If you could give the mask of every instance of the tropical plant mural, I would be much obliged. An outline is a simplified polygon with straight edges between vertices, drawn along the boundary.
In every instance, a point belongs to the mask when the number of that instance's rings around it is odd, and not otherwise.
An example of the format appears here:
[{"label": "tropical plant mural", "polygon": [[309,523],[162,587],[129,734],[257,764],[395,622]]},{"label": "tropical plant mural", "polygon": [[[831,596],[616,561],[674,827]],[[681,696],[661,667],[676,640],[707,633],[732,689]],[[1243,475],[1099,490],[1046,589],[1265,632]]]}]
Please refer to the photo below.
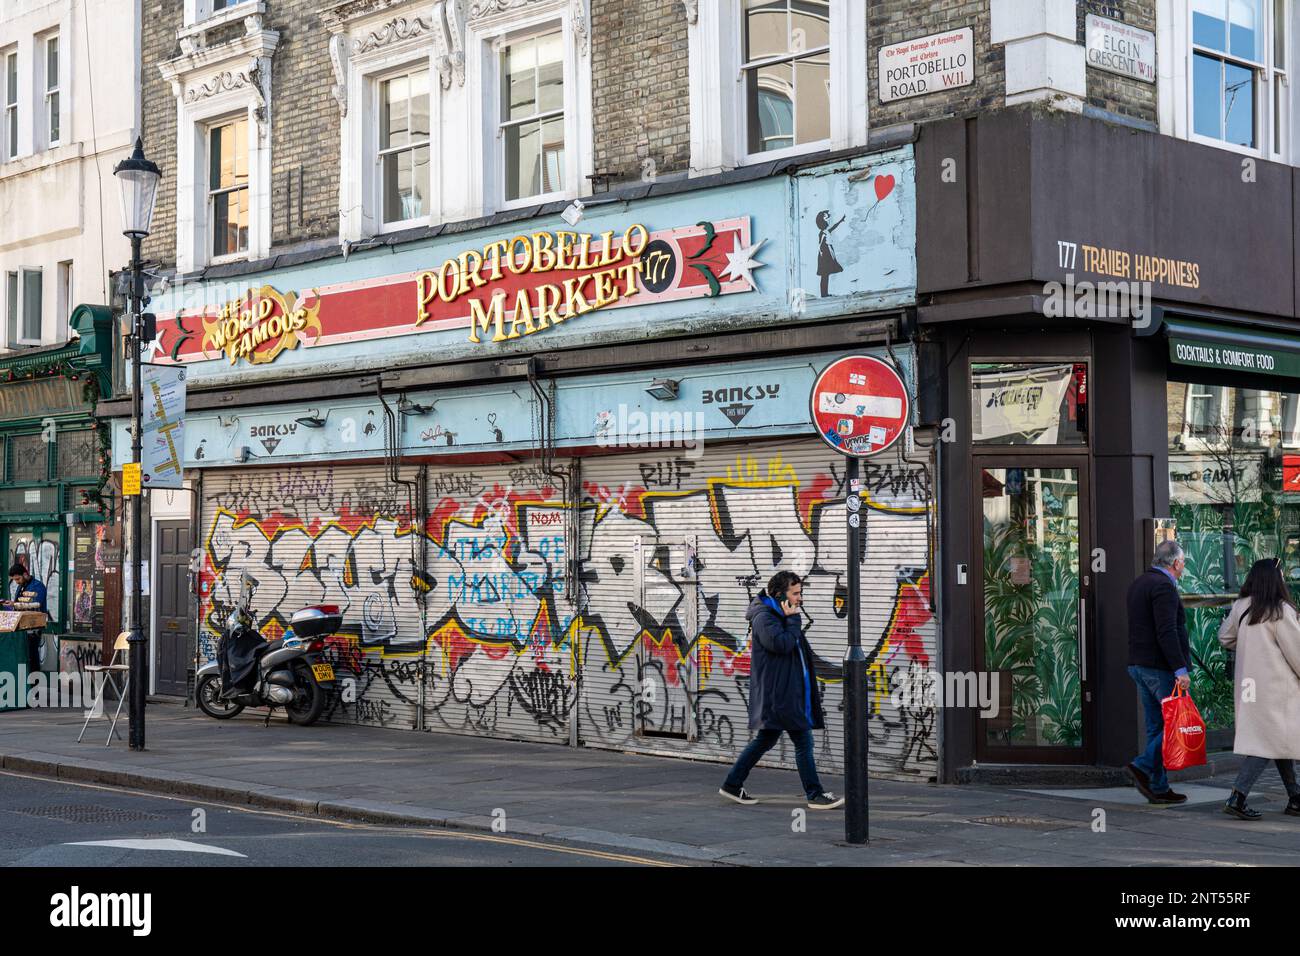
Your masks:
[{"label": "tropical plant mural", "polygon": [[[1227,727],[1233,723],[1233,692],[1231,680],[1226,668],[1227,657],[1217,638],[1218,629],[1228,606],[1187,608],[1187,622],[1192,660],[1192,695],[1209,728]],[[1225,594],[1223,516],[1214,506],[1173,504],[1171,508],[1186,557],[1186,569],[1179,583],[1181,592],[1191,595]]]},{"label": "tropical plant mural", "polygon": [[[1064,478],[1073,471],[1025,469],[1015,483],[1017,492],[990,496],[986,488],[983,552],[985,667],[1011,680],[1011,722],[990,725],[990,744],[1017,746],[1081,746],[1082,720],[1079,680],[1077,631],[1079,586],[1077,511],[1061,489],[1077,494],[1077,488]],[[985,475],[1004,476],[1009,472],[993,470]],[[1009,480],[1001,491],[1014,487]]]},{"label": "tropical plant mural", "polygon": [[1186,569],[1179,588],[1186,595],[1214,595],[1217,599],[1213,606],[1188,607],[1187,616],[1191,654],[1192,694],[1209,728],[1225,728],[1233,724],[1233,686],[1229,658],[1216,639],[1220,623],[1254,561],[1280,556],[1294,595],[1300,570],[1300,496],[1283,490],[1282,478],[1291,454],[1281,447],[1283,417],[1280,412],[1297,398],[1274,392],[1240,389],[1226,390],[1218,417],[1204,411],[1193,416],[1183,390],[1189,387],[1170,382],[1170,512],[1186,555]]}]

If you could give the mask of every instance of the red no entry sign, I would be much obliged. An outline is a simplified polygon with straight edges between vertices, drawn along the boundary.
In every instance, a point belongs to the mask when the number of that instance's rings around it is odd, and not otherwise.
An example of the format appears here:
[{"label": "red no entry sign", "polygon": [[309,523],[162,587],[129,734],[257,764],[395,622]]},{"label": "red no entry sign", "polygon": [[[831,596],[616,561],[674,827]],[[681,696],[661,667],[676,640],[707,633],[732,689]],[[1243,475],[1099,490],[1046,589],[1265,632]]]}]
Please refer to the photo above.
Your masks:
[{"label": "red no entry sign", "polygon": [[910,411],[908,392],[899,372],[891,364],[871,356],[855,355],[838,359],[823,370],[814,383],[810,400],[812,420],[820,436],[841,454],[862,458],[869,457],[887,449],[899,438],[908,423]]}]

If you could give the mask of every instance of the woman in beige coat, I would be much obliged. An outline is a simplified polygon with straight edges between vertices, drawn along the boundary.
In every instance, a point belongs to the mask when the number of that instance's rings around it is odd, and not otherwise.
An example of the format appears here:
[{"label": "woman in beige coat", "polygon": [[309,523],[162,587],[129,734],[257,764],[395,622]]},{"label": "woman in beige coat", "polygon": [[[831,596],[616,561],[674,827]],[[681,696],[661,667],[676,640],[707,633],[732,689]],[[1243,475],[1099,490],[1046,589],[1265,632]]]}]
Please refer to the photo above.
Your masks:
[{"label": "woman in beige coat", "polygon": [[1262,815],[1248,806],[1244,800],[1270,760],[1274,760],[1291,799],[1283,812],[1300,817],[1300,789],[1296,777],[1296,760],[1300,758],[1300,620],[1276,559],[1257,560],[1248,575],[1236,600],[1218,631],[1222,646],[1237,653],[1234,687],[1236,733],[1233,751],[1246,757],[1223,812],[1244,820],[1258,820]]}]

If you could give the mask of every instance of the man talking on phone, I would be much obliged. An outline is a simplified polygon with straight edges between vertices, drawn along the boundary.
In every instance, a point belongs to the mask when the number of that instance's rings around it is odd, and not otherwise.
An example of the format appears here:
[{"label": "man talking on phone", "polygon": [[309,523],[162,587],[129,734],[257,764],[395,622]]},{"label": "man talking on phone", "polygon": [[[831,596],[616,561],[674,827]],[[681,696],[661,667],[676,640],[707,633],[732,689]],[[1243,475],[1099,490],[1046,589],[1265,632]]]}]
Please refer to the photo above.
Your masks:
[{"label": "man talking on phone", "polygon": [[754,599],[746,614],[752,630],[751,653],[752,657],[749,708],[749,728],[758,732],[739,757],[718,793],[740,804],[758,803],[742,786],[753,767],[777,743],[782,732],[788,733],[795,747],[796,762],[809,809],[828,810],[843,807],[844,799],[823,790],[815,767],[813,730],[824,728],[824,716],[819,690],[815,680],[812,651],[801,628],[802,581],[797,574],[782,570],[771,578],[766,588]]}]

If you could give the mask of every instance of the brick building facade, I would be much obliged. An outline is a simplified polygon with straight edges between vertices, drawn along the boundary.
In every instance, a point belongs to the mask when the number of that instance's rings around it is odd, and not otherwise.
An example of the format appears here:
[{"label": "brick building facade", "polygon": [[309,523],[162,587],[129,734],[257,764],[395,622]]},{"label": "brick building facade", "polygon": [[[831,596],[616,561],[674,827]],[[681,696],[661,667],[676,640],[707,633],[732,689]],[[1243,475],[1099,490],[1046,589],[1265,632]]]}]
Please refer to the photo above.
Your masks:
[{"label": "brick building facade", "polygon": [[162,184],[157,194],[152,233],[144,242],[143,253],[147,259],[171,266],[175,263],[176,172],[177,160],[175,147],[177,120],[174,97],[169,84],[158,71],[157,64],[174,56],[179,50],[176,35],[182,24],[182,6],[169,0],[144,0],[142,21],[141,134],[150,154],[162,173]]},{"label": "brick building facade", "polygon": [[674,0],[609,0],[592,6],[594,88],[592,121],[595,133],[595,172],[608,174],[613,182],[684,173],[690,168],[690,119],[688,69],[688,25],[680,4]]},{"label": "brick building facade", "polygon": [[[692,122],[699,142],[726,135],[727,117],[714,129],[707,126],[714,118],[692,100],[715,94],[715,81],[692,74],[691,35],[726,5],[676,0],[591,0],[581,7],[590,26],[591,151],[579,185],[570,183],[567,192],[577,197],[618,184],[707,173],[739,164],[734,152],[723,151],[721,159],[692,154]],[[337,9],[351,16],[377,12],[449,23],[443,3],[364,0],[323,5],[320,0],[259,0],[251,5],[279,42],[269,60],[272,97],[269,150],[269,251],[327,244],[340,236],[341,114],[332,95],[339,81],[331,65],[331,29],[325,13]],[[864,131],[1007,105],[1006,37],[993,41],[998,4],[980,0],[962,3],[883,1],[864,4],[860,50],[847,43],[850,70],[865,73],[866,103],[859,130],[835,135],[838,147],[864,141]],[[189,4],[146,0],[143,30],[143,134],[165,175],[153,232],[144,250],[149,259],[175,265],[177,88],[159,73],[159,65],[183,56],[178,36],[194,29]],[[968,85],[886,103],[880,100],[878,68],[881,47],[965,27],[974,32],[974,81]],[[1075,107],[1105,119],[1156,128],[1156,85],[1089,68]],[[1078,24],[1074,44],[1083,45],[1085,17],[1092,12],[1151,32],[1155,29],[1155,0],[1081,0],[1070,7]],[[199,35],[206,50],[239,38],[245,27],[230,17]],[[458,0],[450,17],[461,21],[499,5]],[[851,12],[849,0],[836,0],[828,9]],[[1015,37],[1010,42],[1049,42],[1046,36]],[[473,202],[474,212],[491,213],[492,202]]]}]

